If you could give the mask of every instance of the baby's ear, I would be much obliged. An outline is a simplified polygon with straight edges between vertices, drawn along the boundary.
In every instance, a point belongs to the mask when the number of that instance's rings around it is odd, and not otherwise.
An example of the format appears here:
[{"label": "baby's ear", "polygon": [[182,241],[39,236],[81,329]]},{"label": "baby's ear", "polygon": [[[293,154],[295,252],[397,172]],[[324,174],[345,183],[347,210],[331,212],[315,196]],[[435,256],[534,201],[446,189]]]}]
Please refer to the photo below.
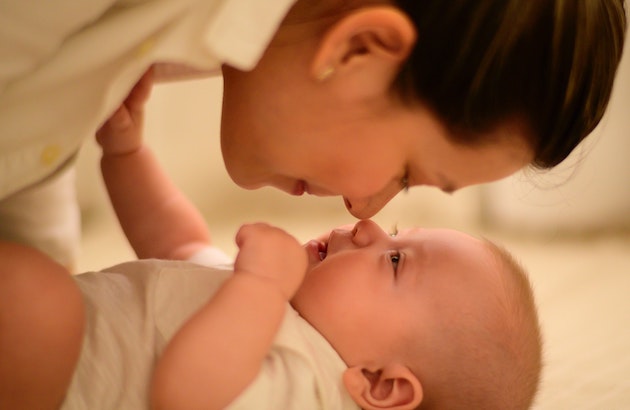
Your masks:
[{"label": "baby's ear", "polygon": [[408,367],[401,364],[391,364],[379,369],[371,369],[361,366],[351,367],[344,372],[343,379],[346,388],[353,399],[362,409],[371,410],[403,410],[414,409],[421,403],[423,396],[423,391],[419,380]]}]

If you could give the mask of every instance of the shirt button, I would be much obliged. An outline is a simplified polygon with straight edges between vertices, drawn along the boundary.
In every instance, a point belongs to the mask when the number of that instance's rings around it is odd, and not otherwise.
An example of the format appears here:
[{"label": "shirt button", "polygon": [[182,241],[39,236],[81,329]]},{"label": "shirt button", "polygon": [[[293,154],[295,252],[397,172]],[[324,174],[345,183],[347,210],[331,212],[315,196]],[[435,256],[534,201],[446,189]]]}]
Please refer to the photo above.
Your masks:
[{"label": "shirt button", "polygon": [[43,148],[40,155],[40,161],[42,165],[46,166],[50,166],[54,164],[59,159],[61,152],[59,145],[53,145],[49,145]]},{"label": "shirt button", "polygon": [[150,52],[152,51],[155,46],[155,41],[153,38],[149,38],[140,44],[137,48],[135,52],[135,53],[137,57],[142,57],[146,55]]}]

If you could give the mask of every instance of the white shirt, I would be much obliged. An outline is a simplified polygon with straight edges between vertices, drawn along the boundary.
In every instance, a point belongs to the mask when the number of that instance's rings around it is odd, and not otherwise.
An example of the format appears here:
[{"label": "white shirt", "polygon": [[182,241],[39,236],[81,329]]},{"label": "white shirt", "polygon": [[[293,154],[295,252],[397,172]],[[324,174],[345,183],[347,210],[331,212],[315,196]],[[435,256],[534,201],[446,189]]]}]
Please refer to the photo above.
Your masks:
[{"label": "white shirt", "polygon": [[217,72],[223,62],[243,70],[252,69],[257,63],[280,23],[295,0],[90,0],[0,0],[0,199],[45,178],[71,159],[85,138],[91,137],[103,121],[119,106],[135,83],[150,65],[161,62],[181,64],[206,72]]}]

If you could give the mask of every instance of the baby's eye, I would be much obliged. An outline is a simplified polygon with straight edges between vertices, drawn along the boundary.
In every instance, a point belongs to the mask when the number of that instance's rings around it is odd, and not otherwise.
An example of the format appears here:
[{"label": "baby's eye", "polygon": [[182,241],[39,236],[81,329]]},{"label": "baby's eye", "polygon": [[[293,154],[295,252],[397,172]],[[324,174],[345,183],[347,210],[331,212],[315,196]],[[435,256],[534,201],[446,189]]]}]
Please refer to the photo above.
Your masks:
[{"label": "baby's eye", "polygon": [[394,274],[396,274],[398,269],[398,265],[401,257],[400,253],[397,251],[391,251],[389,255],[390,260],[393,268]]}]

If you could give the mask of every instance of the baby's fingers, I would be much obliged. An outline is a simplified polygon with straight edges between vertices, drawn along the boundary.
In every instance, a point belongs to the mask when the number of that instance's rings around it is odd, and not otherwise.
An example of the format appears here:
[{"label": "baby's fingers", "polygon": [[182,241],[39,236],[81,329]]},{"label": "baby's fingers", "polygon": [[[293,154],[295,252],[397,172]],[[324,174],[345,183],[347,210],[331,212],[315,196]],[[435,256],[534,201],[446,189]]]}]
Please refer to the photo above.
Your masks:
[{"label": "baby's fingers", "polygon": [[99,129],[96,133],[96,140],[103,149],[103,153],[108,155],[111,154],[117,155],[130,153],[139,149],[142,144],[142,138],[144,122],[144,107],[149,97],[153,82],[153,70],[149,69],[139,80],[121,105]]},{"label": "baby's fingers", "polygon": [[124,103],[130,111],[138,110],[142,110],[151,93],[154,80],[153,68],[149,68],[138,81],[129,94]]},{"label": "baby's fingers", "polygon": [[240,250],[235,262],[235,271],[253,274],[276,281],[287,296],[291,297],[301,282],[306,269],[307,259],[305,251],[294,237],[280,229],[263,223],[242,226],[236,237],[236,242]]}]

